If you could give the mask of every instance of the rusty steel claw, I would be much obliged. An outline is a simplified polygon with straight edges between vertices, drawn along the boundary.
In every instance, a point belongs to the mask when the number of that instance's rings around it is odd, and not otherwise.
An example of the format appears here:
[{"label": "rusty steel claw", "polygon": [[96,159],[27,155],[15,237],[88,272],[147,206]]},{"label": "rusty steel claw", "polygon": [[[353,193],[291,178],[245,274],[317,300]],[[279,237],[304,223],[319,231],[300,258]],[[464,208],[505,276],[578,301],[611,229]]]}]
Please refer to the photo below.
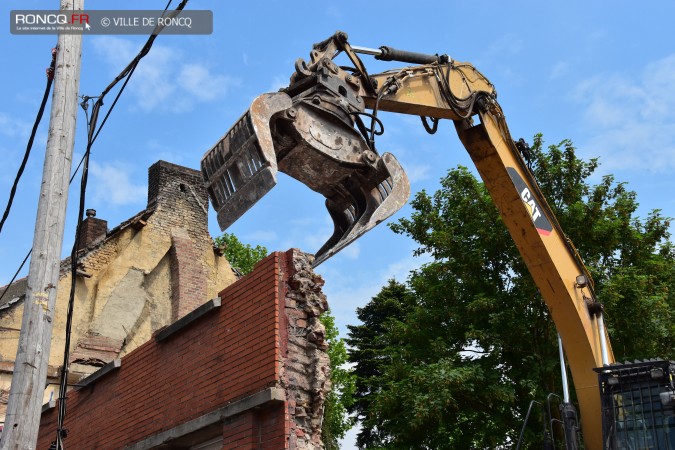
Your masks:
[{"label": "rusty steel claw", "polygon": [[325,261],[402,207],[408,199],[410,190],[407,176],[394,156],[388,153],[381,156],[369,148],[363,137],[353,126],[348,115],[342,114],[342,106],[331,102],[331,97],[318,93],[309,98],[292,99],[285,93],[263,95],[255,99],[250,108],[235,125],[202,159],[202,171],[211,201],[216,211],[221,229],[225,229],[235,221],[276,184],[276,171],[281,171],[296,179],[326,198],[326,207],[334,222],[334,233],[316,254],[314,268]]},{"label": "rusty steel claw", "polygon": [[250,108],[211,150],[206,152],[201,161],[202,174],[212,204],[217,213],[217,219],[221,230],[225,230],[248,210],[276,184],[277,162],[270,126],[272,116],[291,107],[292,103],[290,97],[284,93],[263,94],[254,100]]},{"label": "rusty steel claw", "polygon": [[314,268],[344,248],[396,212],[407,202],[410,192],[410,187],[407,175],[396,158],[390,153],[385,153],[381,158],[390,176],[368,192],[361,192],[365,201],[365,206],[359,214],[358,209],[352,205],[345,209],[337,210],[328,199],[326,203],[327,208],[334,222],[334,233],[315,255]]}]

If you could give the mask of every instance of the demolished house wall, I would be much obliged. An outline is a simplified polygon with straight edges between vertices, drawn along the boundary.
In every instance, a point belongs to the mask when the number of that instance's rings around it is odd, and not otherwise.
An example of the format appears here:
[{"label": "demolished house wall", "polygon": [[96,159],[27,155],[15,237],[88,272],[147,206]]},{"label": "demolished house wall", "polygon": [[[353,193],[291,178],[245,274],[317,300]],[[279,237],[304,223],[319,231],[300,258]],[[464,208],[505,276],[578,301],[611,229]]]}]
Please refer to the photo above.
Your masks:
[{"label": "demolished house wall", "polygon": [[[73,448],[117,449],[185,448],[211,442],[208,448],[243,449],[290,449],[313,450],[322,448],[320,432],[325,396],[329,389],[329,364],[323,327],[317,317],[328,308],[322,289],[323,280],[311,270],[312,257],[296,250],[283,253],[276,252],[259,262],[254,271],[222,291],[217,299],[156,333],[155,338],[122,358],[120,365],[87,386],[69,394],[65,427],[70,431],[64,445]],[[56,407],[43,413],[38,448],[47,448],[55,435]]]},{"label": "demolished house wall", "polygon": [[[150,169],[147,208],[108,232],[106,220],[97,219],[95,210],[88,210],[81,233],[80,251],[71,343],[71,384],[91,374],[105,364],[128,353],[150,339],[155,331],[183,316],[207,301],[236,280],[230,264],[214,247],[208,228],[208,200],[199,171],[159,160]],[[23,296],[26,290],[26,278],[12,284],[0,304],[0,419],[4,416],[23,313]],[[64,353],[66,312],[71,282],[70,259],[62,260],[48,370],[48,385],[44,393],[45,400],[58,397],[58,376]]]}]

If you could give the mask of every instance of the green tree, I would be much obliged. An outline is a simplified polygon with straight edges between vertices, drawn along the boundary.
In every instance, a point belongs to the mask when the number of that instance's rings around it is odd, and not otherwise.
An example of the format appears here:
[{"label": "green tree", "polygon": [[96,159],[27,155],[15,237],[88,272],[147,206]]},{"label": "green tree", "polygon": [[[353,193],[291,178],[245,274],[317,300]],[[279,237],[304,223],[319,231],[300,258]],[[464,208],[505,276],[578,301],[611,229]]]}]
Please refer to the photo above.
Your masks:
[{"label": "green tree", "polygon": [[260,245],[253,247],[249,244],[242,243],[234,234],[226,233],[215,239],[215,244],[223,253],[226,258],[230,263],[232,267],[239,271],[242,275],[246,275],[252,271],[256,263],[268,255],[268,250],[264,247]]},{"label": "green tree", "polygon": [[362,325],[348,325],[349,336],[346,340],[349,347],[349,361],[353,363],[353,373],[356,378],[355,385],[354,401],[348,409],[363,425],[357,437],[357,443],[359,447],[370,448],[385,445],[387,436],[378,429],[377,417],[371,415],[374,411],[371,405],[373,399],[380,390],[384,368],[390,362],[390,354],[387,350],[387,343],[382,339],[388,328],[404,318],[409,307],[413,305],[412,293],[405,285],[394,280],[390,280],[388,284],[363,308],[357,308],[357,316]]},{"label": "green tree", "polygon": [[[409,236],[419,244],[416,254],[428,253],[434,260],[413,273],[408,283],[414,303],[400,320],[383,319],[381,336],[351,343],[357,366],[361,363],[357,352],[376,344],[382,353],[377,376],[367,380],[378,384],[369,388],[362,436],[374,433],[378,438],[365,448],[426,449],[505,448],[515,441],[530,400],[543,400],[549,392],[560,392],[556,331],[549,314],[486,189],[466,168],[451,169],[436,194],[419,193],[412,202],[413,215],[390,226],[395,232]],[[545,150],[541,137],[536,135],[532,149],[532,170],[560,223],[584,257],[595,280],[597,297],[604,303],[614,350],[618,358],[675,357],[673,346],[675,299],[670,287],[675,280],[675,254],[669,239],[669,222],[656,210],[643,219],[636,217],[636,194],[607,175],[595,186],[588,181],[598,166],[597,160],[585,161],[577,158],[573,144],[566,140]],[[533,447],[540,446],[540,422],[531,424],[526,440]],[[377,302],[372,302],[362,309],[378,311]]]},{"label": "green tree", "polygon": [[354,424],[354,420],[349,417],[348,410],[353,402],[353,398],[355,387],[355,377],[345,365],[347,361],[347,350],[344,340],[339,337],[339,331],[335,323],[335,319],[331,314],[329,310],[320,315],[320,319],[326,330],[326,340],[329,344],[328,353],[330,360],[331,384],[331,390],[326,397],[322,427],[322,439],[326,450],[339,450],[339,441]]}]

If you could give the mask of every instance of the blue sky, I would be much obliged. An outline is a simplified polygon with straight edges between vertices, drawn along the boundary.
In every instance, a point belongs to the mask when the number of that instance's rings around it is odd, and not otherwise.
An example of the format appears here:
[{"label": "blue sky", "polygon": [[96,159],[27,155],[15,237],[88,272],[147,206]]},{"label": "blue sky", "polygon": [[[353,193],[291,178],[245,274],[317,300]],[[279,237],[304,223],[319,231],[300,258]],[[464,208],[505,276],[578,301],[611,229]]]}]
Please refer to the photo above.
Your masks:
[{"label": "blue sky", "polygon": [[[351,44],[369,47],[384,45],[426,53],[447,53],[456,60],[471,62],[495,84],[513,136],[528,139],[540,131],[548,144],[571,138],[584,158],[601,157],[599,176],[610,172],[638,193],[641,217],[657,207],[667,216],[675,216],[675,39],[672,22],[675,3],[663,1],[641,2],[518,1],[452,2],[302,2],[272,1],[228,2],[191,0],[186,8],[214,10],[214,33],[207,36],[159,36],[150,54],[141,63],[93,149],[86,208],[94,208],[112,227],[146,207],[147,168],[159,158],[196,169],[203,154],[230,128],[257,95],[286,86],[296,58],[307,58],[311,45],[342,29],[349,34]],[[5,69],[0,72],[0,163],[0,204],[4,207],[15,173],[19,166],[45,84],[44,70],[48,65],[56,36],[11,36],[6,19],[0,40]],[[317,269],[326,279],[325,291],[342,333],[356,321],[355,309],[366,304],[392,276],[404,281],[409,271],[424,261],[412,256],[415,243],[381,225]],[[333,230],[322,198],[283,174],[277,186],[230,229],[244,241],[280,251],[294,246],[309,252],[317,250]],[[382,114],[386,131],[378,141],[378,149],[394,153],[410,175],[412,192],[435,191],[447,170],[458,165],[472,166],[449,121],[433,137],[426,134],[417,118]],[[11,214],[0,236],[0,286],[8,282],[30,247],[41,178],[48,117],[44,118]],[[85,36],[82,60],[81,94],[97,96],[140,49],[145,36]],[[87,9],[163,9],[165,1],[84,1]],[[58,1],[4,1],[6,18],[11,9],[56,9]],[[71,248],[79,193],[71,189],[64,250]],[[84,115],[80,112],[75,152],[77,162],[83,153],[85,141]],[[399,66],[363,58],[371,73]],[[214,237],[221,233],[212,210],[209,226]],[[406,205],[392,220],[411,214]]]}]

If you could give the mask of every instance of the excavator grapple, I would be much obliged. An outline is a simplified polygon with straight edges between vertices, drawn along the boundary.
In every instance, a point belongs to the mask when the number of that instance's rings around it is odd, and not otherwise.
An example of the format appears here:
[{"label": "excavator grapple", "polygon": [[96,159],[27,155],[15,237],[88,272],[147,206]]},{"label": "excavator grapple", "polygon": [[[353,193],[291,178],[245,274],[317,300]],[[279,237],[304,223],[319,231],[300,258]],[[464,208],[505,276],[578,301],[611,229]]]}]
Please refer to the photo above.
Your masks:
[{"label": "excavator grapple", "polygon": [[276,172],[282,171],[325,197],[328,211],[334,223],[334,233],[315,254],[315,267],[400,209],[408,200],[410,189],[406,173],[391,153],[378,154],[374,147],[355,126],[366,106],[359,95],[358,80],[338,68],[329,58],[321,58],[310,66],[301,61],[296,64],[296,72],[291,79],[291,85],[281,92],[259,96],[253,102],[250,108],[213,148],[203,156],[201,166],[204,180],[221,229],[227,228],[276,185]]},{"label": "excavator grapple", "polygon": [[214,147],[205,154],[201,162],[201,168],[210,200],[217,213],[217,220],[222,230],[226,229],[273,187],[276,183],[277,162],[269,125],[271,116],[291,106],[290,98],[283,94],[256,97],[251,107]]}]

